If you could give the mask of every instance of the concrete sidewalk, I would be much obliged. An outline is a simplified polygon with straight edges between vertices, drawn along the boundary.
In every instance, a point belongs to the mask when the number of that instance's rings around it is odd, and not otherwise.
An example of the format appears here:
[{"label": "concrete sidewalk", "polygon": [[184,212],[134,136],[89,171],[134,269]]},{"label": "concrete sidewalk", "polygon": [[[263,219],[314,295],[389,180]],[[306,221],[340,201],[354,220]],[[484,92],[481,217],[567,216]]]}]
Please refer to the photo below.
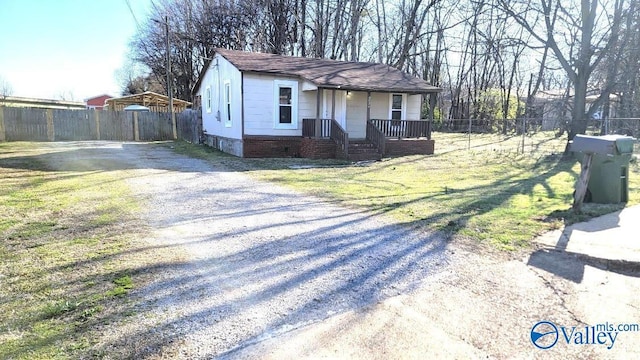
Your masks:
[{"label": "concrete sidewalk", "polygon": [[548,248],[602,260],[637,264],[640,269],[640,204],[619,211],[592,219],[587,222],[574,224],[552,232],[547,233],[535,239],[534,241]]}]

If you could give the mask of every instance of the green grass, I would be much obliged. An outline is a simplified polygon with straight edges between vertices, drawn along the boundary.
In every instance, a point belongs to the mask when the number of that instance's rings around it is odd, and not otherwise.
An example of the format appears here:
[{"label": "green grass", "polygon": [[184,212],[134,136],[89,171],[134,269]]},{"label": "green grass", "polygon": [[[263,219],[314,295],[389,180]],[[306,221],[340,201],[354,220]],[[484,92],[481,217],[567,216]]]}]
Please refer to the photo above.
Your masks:
[{"label": "green grass", "polygon": [[[301,159],[237,159],[200,146],[179,143],[175,145],[180,152],[197,156],[237,169],[241,168],[258,179],[269,181],[350,206],[362,208],[394,217],[400,223],[419,225],[432,230],[443,231],[452,235],[463,236],[503,249],[515,249],[528,245],[533,237],[546,231],[620,209],[621,205],[585,204],[582,214],[575,214],[570,210],[575,181],[580,171],[577,161],[563,159],[560,155],[567,141],[549,133],[541,133],[525,138],[525,152],[522,154],[522,136],[505,137],[491,134],[472,135],[470,145],[467,134],[436,133],[433,137],[436,142],[436,154],[431,156],[409,156],[385,159],[364,166],[350,165],[335,160],[313,161]],[[635,162],[630,168],[630,204],[640,203],[640,170]]]},{"label": "green grass", "polygon": [[110,296],[125,296],[131,288],[132,290],[134,286],[132,279],[129,275],[124,275],[113,280],[113,283],[117,286],[113,289],[106,293]]},{"label": "green grass", "polygon": [[144,230],[135,220],[139,207],[125,182],[126,174],[121,171],[70,171],[64,168],[52,168],[42,155],[48,145],[33,143],[0,143],[0,273],[0,359],[29,359],[84,358],[98,356],[102,350],[95,348],[101,327],[109,323],[117,323],[122,316],[122,309],[128,309],[127,293],[141,280],[138,270],[150,263],[152,255],[137,250],[136,238]]},{"label": "green grass", "polygon": [[[42,155],[50,145],[33,143],[0,143],[0,296],[0,359],[90,358],[114,355],[97,343],[104,326],[116,326],[136,310],[129,302],[129,291],[143,286],[154,274],[145,270],[179,261],[174,249],[150,248],[137,239],[145,230],[135,217],[140,209],[125,181],[128,175],[125,170],[103,169],[98,166],[83,166],[84,171],[52,168]],[[618,205],[586,205],[583,214],[576,215],[569,211],[574,180],[579,170],[578,163],[548,155],[563,146],[563,140],[546,137],[532,138],[523,155],[517,152],[519,137],[507,138],[488,135],[473,137],[471,150],[454,134],[435,134],[437,155],[399,157],[364,165],[352,165],[337,160],[273,159],[239,159],[209,149],[180,142],[169,144],[178,152],[205,159],[233,170],[344,204],[392,216],[399,222],[468,237],[506,250],[526,246],[532,237],[544,231],[618,209]],[[630,204],[640,203],[640,167],[634,162],[630,169]]]}]

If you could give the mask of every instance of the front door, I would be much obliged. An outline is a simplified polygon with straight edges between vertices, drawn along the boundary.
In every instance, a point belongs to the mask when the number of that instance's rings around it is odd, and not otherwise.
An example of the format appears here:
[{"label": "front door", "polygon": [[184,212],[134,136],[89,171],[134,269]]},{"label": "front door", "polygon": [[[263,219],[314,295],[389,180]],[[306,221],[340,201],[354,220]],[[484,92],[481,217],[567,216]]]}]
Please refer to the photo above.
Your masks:
[{"label": "front door", "polygon": [[[335,120],[341,125],[344,130],[346,130],[346,91],[336,90],[335,93]],[[332,94],[333,90],[326,89],[322,92],[324,93],[323,106],[323,118],[328,119],[332,119]]]}]

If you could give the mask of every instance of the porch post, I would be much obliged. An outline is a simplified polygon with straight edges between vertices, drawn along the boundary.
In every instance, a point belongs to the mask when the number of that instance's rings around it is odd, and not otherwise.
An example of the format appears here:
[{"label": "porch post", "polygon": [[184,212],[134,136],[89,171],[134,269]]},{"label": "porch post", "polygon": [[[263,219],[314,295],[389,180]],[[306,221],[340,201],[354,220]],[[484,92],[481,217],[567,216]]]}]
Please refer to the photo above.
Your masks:
[{"label": "porch post", "polygon": [[332,120],[336,120],[335,115],[335,107],[336,93],[336,89],[332,89],[332,115],[331,113]]},{"label": "porch post", "polygon": [[319,87],[317,88],[316,103],[316,116],[314,124],[315,126],[315,133],[314,131],[315,138],[320,138],[321,134],[321,123],[320,119],[321,105],[321,100],[322,96],[323,88]]},{"label": "porch post", "polygon": [[428,127],[427,137],[430,141],[431,139],[431,133],[433,124],[435,107],[436,107],[436,100],[437,94],[435,93],[430,93],[429,96],[429,108],[430,106],[429,117],[430,123]]},{"label": "porch post", "polygon": [[436,104],[436,93],[430,93],[429,96],[429,109],[430,107],[429,116],[429,120],[434,120],[434,112]]},{"label": "porch post", "polygon": [[367,124],[370,119],[371,121],[371,91],[367,91],[367,109],[366,118]]}]

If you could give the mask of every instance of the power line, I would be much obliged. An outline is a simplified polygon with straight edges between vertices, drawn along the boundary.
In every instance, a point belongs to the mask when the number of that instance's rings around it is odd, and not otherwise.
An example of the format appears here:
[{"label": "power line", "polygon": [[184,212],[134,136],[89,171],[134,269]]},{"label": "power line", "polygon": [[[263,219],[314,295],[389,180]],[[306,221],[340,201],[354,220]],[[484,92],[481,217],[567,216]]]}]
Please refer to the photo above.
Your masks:
[{"label": "power line", "polygon": [[125,0],[125,2],[136,24],[138,30],[140,30],[141,27],[140,24],[137,19],[132,8],[129,0]]}]

